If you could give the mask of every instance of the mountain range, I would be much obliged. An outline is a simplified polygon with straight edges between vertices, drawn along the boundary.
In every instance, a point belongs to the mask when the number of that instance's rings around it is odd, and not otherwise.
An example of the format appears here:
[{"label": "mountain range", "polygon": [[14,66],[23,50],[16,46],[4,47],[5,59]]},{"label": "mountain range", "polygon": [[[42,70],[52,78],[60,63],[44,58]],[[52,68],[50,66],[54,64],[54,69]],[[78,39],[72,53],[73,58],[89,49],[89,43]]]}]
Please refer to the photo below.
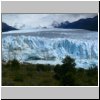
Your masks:
[{"label": "mountain range", "polygon": [[[70,29],[84,29],[94,31],[98,31],[98,16],[96,16],[92,18],[81,19],[77,21],[71,22],[71,23],[68,21],[63,22],[59,23],[55,21],[53,21],[53,23],[51,25],[52,27],[57,28]],[[16,30],[18,29],[12,26],[7,25],[6,23],[2,22],[2,32],[10,31],[12,30]]]},{"label": "mountain range", "polygon": [[81,19],[77,21],[71,23],[67,21],[63,22],[61,22],[60,24],[56,24],[52,25],[56,28],[60,28],[69,29],[84,29],[94,31],[98,31],[98,16],[96,16],[92,18]]}]

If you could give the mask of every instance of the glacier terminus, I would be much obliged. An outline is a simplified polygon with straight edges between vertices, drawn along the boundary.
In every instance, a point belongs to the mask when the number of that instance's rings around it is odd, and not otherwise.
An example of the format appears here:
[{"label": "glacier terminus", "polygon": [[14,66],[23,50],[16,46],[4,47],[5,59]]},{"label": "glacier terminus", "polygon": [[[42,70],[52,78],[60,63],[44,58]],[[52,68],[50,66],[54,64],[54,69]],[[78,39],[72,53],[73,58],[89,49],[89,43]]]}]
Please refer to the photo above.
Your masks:
[{"label": "glacier terminus", "polygon": [[98,32],[85,30],[83,29],[61,29],[55,28],[53,29],[41,29],[23,30],[19,30],[4,32],[2,32],[2,60],[6,62],[15,58],[22,63],[29,63],[38,64],[36,63],[45,64],[50,64],[54,65],[58,64],[62,64],[62,59],[66,56],[68,55],[74,58],[76,62],[76,67],[80,67],[87,68],[91,66],[92,65],[98,65]]}]

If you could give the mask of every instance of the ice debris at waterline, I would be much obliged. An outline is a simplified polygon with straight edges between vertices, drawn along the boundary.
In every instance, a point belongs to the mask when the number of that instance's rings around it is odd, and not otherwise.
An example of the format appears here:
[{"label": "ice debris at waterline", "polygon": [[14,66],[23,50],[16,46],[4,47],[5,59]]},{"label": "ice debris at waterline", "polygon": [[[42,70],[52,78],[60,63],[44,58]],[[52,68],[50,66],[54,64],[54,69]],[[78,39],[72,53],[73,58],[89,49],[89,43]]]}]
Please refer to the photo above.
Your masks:
[{"label": "ice debris at waterline", "polygon": [[[22,30],[20,31],[16,31],[16,33],[15,34],[12,30],[11,34],[8,32],[2,33],[2,60],[5,61],[11,60],[15,58],[19,61],[25,63],[29,63],[38,64],[36,63],[45,64],[54,64],[52,65],[58,64],[62,64],[62,59],[67,55],[71,56],[71,57],[75,58],[76,63],[76,67],[82,67],[87,68],[94,64],[97,65],[98,63],[98,43],[97,32],[93,32],[84,30],[67,30],[59,29],[60,30],[55,29],[57,30],[39,31],[35,31],[28,33],[28,32],[26,33],[24,32],[25,30],[22,32]],[[21,31],[22,33],[21,35]]]}]

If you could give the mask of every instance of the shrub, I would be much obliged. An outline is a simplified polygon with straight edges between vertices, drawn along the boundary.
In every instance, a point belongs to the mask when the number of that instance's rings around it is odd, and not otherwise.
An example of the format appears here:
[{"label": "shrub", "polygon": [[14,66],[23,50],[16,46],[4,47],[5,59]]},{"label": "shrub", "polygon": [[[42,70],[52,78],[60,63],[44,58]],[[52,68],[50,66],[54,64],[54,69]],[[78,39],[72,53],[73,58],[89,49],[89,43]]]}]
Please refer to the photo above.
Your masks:
[{"label": "shrub", "polygon": [[11,66],[11,61],[9,60],[6,65],[7,68],[10,68]]},{"label": "shrub", "polygon": [[76,71],[75,67],[76,63],[75,65],[75,60],[72,58],[68,56],[66,56],[65,59],[64,58],[62,62],[64,63],[61,65],[56,65],[54,69],[55,74],[54,77],[56,79],[60,81],[60,85],[74,85],[75,81],[74,83],[75,79],[74,81],[75,71]]},{"label": "shrub", "polygon": [[20,68],[20,63],[15,59],[11,61],[11,69],[14,70],[19,70]]},{"label": "shrub", "polygon": [[63,85],[66,86],[64,85],[71,86],[75,85],[75,75],[73,73],[69,72],[68,72],[62,77],[61,84],[62,85]]},{"label": "shrub", "polygon": [[39,64],[36,66],[36,70],[39,71],[50,71],[51,70],[50,66],[45,65],[41,64]]},{"label": "shrub", "polygon": [[[67,71],[74,69],[75,69],[76,63],[75,64],[75,59],[71,58],[70,56],[66,56],[62,61],[63,62],[64,70],[69,70]],[[66,66],[66,67],[65,68],[65,66]]]},{"label": "shrub", "polygon": [[90,76],[90,77],[94,75],[97,75],[98,73],[98,67],[94,65],[88,69],[87,72],[88,76]]},{"label": "shrub", "polygon": [[15,75],[14,80],[14,81],[19,82],[23,82],[24,80],[24,78],[22,74],[19,73]]}]

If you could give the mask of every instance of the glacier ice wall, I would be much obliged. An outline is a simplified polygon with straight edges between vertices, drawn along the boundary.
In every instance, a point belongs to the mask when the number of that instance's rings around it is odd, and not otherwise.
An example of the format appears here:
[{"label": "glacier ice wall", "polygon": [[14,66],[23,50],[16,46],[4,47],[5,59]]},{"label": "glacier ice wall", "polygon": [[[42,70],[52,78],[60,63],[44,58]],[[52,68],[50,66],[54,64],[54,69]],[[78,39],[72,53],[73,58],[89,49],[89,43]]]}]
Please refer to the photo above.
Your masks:
[{"label": "glacier ice wall", "polygon": [[61,63],[61,60],[67,55],[68,55],[76,59],[77,66],[80,67],[86,67],[88,65],[93,64],[97,64],[98,56],[98,45],[97,41],[89,40],[81,40],[66,38],[49,38],[33,36],[24,36],[26,35],[15,36],[9,35],[2,38],[2,59],[3,61],[7,61],[15,58],[21,62],[35,61],[39,61],[38,63],[42,61],[52,61],[50,62],[51,64],[55,61],[57,63]]}]

